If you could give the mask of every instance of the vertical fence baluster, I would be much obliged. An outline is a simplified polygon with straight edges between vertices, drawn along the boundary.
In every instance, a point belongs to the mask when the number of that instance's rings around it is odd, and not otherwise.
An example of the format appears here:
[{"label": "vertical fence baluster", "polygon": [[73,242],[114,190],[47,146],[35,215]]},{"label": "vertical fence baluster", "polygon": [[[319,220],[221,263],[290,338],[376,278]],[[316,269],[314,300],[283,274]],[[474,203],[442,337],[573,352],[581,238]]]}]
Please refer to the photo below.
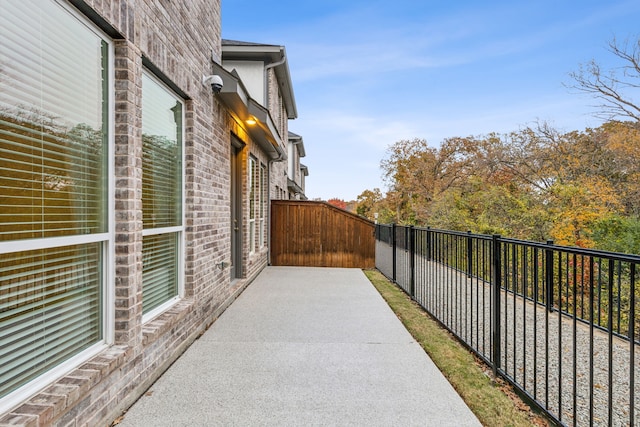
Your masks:
[{"label": "vertical fence baluster", "polygon": [[439,239],[440,237],[438,233],[432,234],[430,229],[429,233],[432,239],[431,250],[433,270],[433,278],[435,286],[435,290],[436,296],[435,302],[436,304],[435,309],[438,314],[438,318],[441,319],[443,318],[442,313],[443,313],[442,306],[442,298],[440,274],[440,264],[438,256],[438,251],[440,250]]},{"label": "vertical fence baluster", "polygon": [[397,283],[396,278],[396,273],[397,269],[396,264],[397,260],[396,241],[396,225],[394,222],[391,227],[392,247],[392,281],[393,283]]},{"label": "vertical fence baluster", "polygon": [[467,274],[470,279],[472,277],[473,269],[473,252],[472,248],[473,240],[471,235],[471,231],[466,231],[468,235],[466,239],[467,253]]},{"label": "vertical fence baluster", "polygon": [[[595,294],[594,289],[594,268],[595,266],[594,257],[590,256],[590,311],[589,334],[590,339],[589,348],[589,425],[593,425],[594,413],[594,354],[594,297]],[[600,267],[600,258],[597,263]],[[600,283],[598,279],[598,287],[600,287]],[[600,305],[598,301],[598,308]]]},{"label": "vertical fence baluster", "polygon": [[608,275],[608,332],[608,425],[611,426],[613,418],[613,342],[613,298],[614,276],[614,260],[609,258],[608,267],[609,268]]},{"label": "vertical fence baluster", "polygon": [[598,258],[598,296],[597,301],[598,299],[597,312],[597,325],[602,327],[602,320],[601,315],[602,317],[602,258]]},{"label": "vertical fence baluster", "polygon": [[453,272],[452,266],[454,258],[452,251],[452,238],[450,234],[446,234],[446,247],[445,264],[448,268],[447,269],[447,277],[446,281],[448,285],[447,288],[447,297],[448,317],[448,321],[455,333],[454,317],[456,315],[453,311],[453,302],[454,288],[452,284]]},{"label": "vertical fence baluster", "polygon": [[526,300],[529,287],[527,282],[528,280],[528,265],[527,260],[528,252],[527,247],[521,247],[521,254],[522,286],[522,300],[525,304],[522,304],[522,345],[523,358],[522,381],[523,386],[526,388],[527,370],[527,329],[527,320],[526,315],[527,307]]},{"label": "vertical fence baluster", "polygon": [[[475,246],[475,252],[476,262],[474,263],[476,271],[471,277],[475,277],[475,300],[473,298],[473,293],[474,289],[473,284],[473,278],[471,284],[472,302],[475,301],[475,317],[472,320],[471,330],[472,340],[475,336],[475,347],[476,351],[479,351],[479,326],[480,322],[479,315],[479,277],[478,266],[479,262],[478,247],[479,241],[477,241]],[[473,328],[475,325],[475,331]]]},{"label": "vertical fence baluster", "polygon": [[[549,407],[549,339],[550,335],[549,320],[549,316],[553,308],[553,250],[547,247],[545,250],[545,299],[546,308],[545,313],[545,407]],[[552,245],[553,241],[547,241],[547,245]]]},{"label": "vertical fence baluster", "polygon": [[422,308],[426,307],[422,297],[424,296],[423,286],[421,286],[424,282],[424,260],[423,255],[424,251],[422,235],[419,230],[415,230],[415,262],[417,273],[415,278],[416,284],[416,299]]},{"label": "vertical fence baluster", "polygon": [[[402,272],[403,288],[407,294],[411,294],[410,283],[410,275],[408,271],[410,265],[409,256],[408,256],[410,248],[409,247],[409,231],[410,231],[408,226],[403,226],[403,261],[402,265],[403,267]],[[409,296],[412,297],[412,295]]]},{"label": "vertical fence baluster", "polygon": [[630,356],[629,379],[630,389],[629,410],[630,414],[629,421],[629,425],[631,426],[635,425],[635,358],[635,306],[636,302],[635,297],[635,286],[636,264],[631,262],[630,267],[630,301],[629,324],[629,330],[628,337],[629,335]]},{"label": "vertical fence baluster", "polygon": [[573,425],[577,426],[577,379],[578,381],[577,372],[577,303],[578,299],[577,288],[577,255],[574,253],[572,258],[573,262],[573,270],[572,274],[573,288],[573,331],[572,329],[573,335],[572,337],[573,341],[573,372],[572,370],[573,378]]},{"label": "vertical fence baluster", "polygon": [[510,244],[511,248],[511,271],[507,273],[507,276],[512,276],[513,300],[512,334],[513,344],[513,353],[512,357],[513,361],[513,375],[514,381],[517,377],[517,327],[517,298],[519,277],[518,276],[517,261],[518,257],[517,250],[517,245],[513,244]]},{"label": "vertical fence baluster", "polygon": [[492,356],[493,372],[496,377],[501,366],[501,320],[500,316],[501,282],[501,247],[499,235],[493,235],[492,242],[492,281],[491,285],[493,290],[492,294],[493,316],[492,329],[493,343]]},{"label": "vertical fence baluster", "polygon": [[537,372],[538,368],[537,359],[537,340],[538,336],[537,331],[537,316],[539,285],[539,277],[538,254],[538,248],[533,248],[533,290],[534,294],[533,315],[533,352],[534,350],[533,359],[533,396],[536,401],[538,399],[537,392]]},{"label": "vertical fence baluster", "polygon": [[481,261],[477,264],[483,266],[479,270],[478,274],[482,281],[482,299],[481,303],[482,309],[482,335],[481,339],[482,345],[482,354],[486,356],[486,329],[485,324],[487,324],[486,302],[486,282],[487,284],[486,275],[486,256],[487,244],[484,240],[479,242],[481,245],[480,253],[479,255]]},{"label": "vertical fence baluster", "polygon": [[585,272],[584,259],[584,255],[582,255],[581,258],[581,293],[580,291],[581,299],[581,314],[580,318],[584,319],[585,315],[584,310],[584,298],[585,292],[584,288],[585,280]]},{"label": "vertical fence baluster", "polygon": [[[547,309],[550,313],[553,309],[553,295],[554,291],[553,274],[553,249],[545,249],[545,258],[546,264],[545,268],[546,278],[545,282],[546,288],[546,303]],[[548,240],[546,245],[553,246],[553,240]]]},{"label": "vertical fence baluster", "polygon": [[621,332],[621,308],[622,294],[621,287],[622,275],[621,271],[622,267],[622,262],[619,261],[617,264],[617,278],[618,276],[617,285],[618,283],[616,296],[617,304],[617,324],[616,331],[619,335]]},{"label": "vertical fence baluster", "polygon": [[409,270],[410,282],[409,286],[410,294],[411,298],[415,300],[415,246],[415,230],[413,225],[408,226],[408,234],[409,240],[408,244],[409,248]]},{"label": "vertical fence baluster", "polygon": [[571,278],[570,277],[570,258],[569,253],[566,253],[564,259],[564,268],[565,274],[564,272],[565,294],[565,306],[564,311],[570,316],[572,316],[571,309],[569,305],[571,300],[570,291]]},{"label": "vertical fence baluster", "polygon": [[557,353],[558,373],[557,379],[558,385],[558,417],[561,422],[562,420],[562,400],[563,396],[562,377],[561,373],[563,368],[562,348],[562,291],[563,293],[562,284],[562,266],[563,252],[558,252],[558,311],[557,309],[558,317],[558,332],[556,349],[558,349]]},{"label": "vertical fence baluster", "polygon": [[[455,292],[456,299],[455,297],[454,307],[456,307],[456,312],[457,314],[456,319],[457,325],[458,335],[463,336],[464,329],[461,322],[462,320],[462,310],[460,309],[462,298],[463,293],[461,287],[463,274],[456,273],[454,282]],[[459,249],[463,246],[460,243],[460,238],[454,235],[455,259],[455,270],[458,272],[462,272],[462,256]]]}]

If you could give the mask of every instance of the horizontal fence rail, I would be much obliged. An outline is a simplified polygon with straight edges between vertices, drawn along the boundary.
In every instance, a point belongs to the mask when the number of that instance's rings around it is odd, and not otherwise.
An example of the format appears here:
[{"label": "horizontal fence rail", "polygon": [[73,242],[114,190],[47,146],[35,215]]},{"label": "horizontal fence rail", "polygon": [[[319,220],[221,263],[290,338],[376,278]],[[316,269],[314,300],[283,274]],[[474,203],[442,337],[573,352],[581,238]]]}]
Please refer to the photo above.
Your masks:
[{"label": "horizontal fence rail", "polygon": [[639,290],[637,285],[639,256],[559,246],[552,242],[540,243],[476,234],[422,228],[377,224],[376,229],[376,268],[401,288],[493,369],[494,373],[504,377],[560,425],[640,425],[640,356],[637,349],[640,344]]}]

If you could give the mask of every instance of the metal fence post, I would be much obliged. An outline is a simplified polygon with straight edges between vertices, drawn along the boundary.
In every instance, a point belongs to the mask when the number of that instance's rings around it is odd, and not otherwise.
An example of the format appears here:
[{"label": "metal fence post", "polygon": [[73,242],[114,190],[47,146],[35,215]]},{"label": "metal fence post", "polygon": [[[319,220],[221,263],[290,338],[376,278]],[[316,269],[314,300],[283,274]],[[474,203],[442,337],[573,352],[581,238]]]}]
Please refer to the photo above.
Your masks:
[{"label": "metal fence post", "polygon": [[391,229],[392,239],[392,282],[396,284],[396,258],[397,260],[396,251],[396,225],[397,224],[393,223]]},{"label": "metal fence post", "polygon": [[[553,273],[553,251],[550,247],[549,249],[545,249],[545,271],[546,303],[547,309],[550,313],[553,309],[553,296],[554,292]],[[551,240],[547,240],[547,245],[552,246],[554,242]]]},{"label": "metal fence post", "polygon": [[409,235],[409,243],[408,241],[409,249],[410,275],[410,295],[412,299],[414,299],[415,293],[415,229],[413,225],[410,225],[408,229]]},{"label": "metal fence post", "polygon": [[492,348],[492,360],[493,372],[496,377],[501,365],[501,263],[501,247],[499,235],[492,235],[492,277],[491,284],[492,288],[493,328],[492,335],[493,339]]},{"label": "metal fence post", "polygon": [[429,261],[431,260],[432,245],[431,242],[432,236],[431,227],[427,227],[426,234],[426,260]]},{"label": "metal fence post", "polygon": [[473,258],[472,241],[471,232],[470,229],[467,233],[466,243],[467,247],[467,275],[470,279],[472,277],[473,269]]},{"label": "metal fence post", "polygon": [[635,363],[633,362],[635,360],[635,319],[636,313],[635,311],[636,299],[635,295],[636,291],[635,287],[636,265],[635,263],[631,263],[630,268],[630,301],[629,324],[629,329],[628,333],[630,345],[630,350],[629,348],[630,355],[629,359],[630,363],[630,373],[629,377],[630,381],[630,395],[629,399],[630,405],[630,421],[629,425],[635,425],[635,413],[634,409],[635,401]]}]

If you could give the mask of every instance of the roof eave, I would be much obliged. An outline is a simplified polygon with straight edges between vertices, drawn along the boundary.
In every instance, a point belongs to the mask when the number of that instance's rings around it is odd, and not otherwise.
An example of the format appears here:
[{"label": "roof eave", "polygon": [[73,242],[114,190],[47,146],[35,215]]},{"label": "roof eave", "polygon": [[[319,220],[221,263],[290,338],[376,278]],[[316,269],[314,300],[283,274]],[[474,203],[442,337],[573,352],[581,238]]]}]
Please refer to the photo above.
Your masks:
[{"label": "roof eave", "polygon": [[288,178],[287,183],[288,189],[296,194],[300,195],[300,197],[304,200],[308,199],[304,193],[304,190],[298,184],[292,180]]},{"label": "roof eave", "polygon": [[284,62],[274,67],[277,78],[284,101],[288,119],[296,119],[298,115],[290,72],[285,47],[278,45],[269,45],[236,41],[228,40],[224,40],[222,47],[222,55],[224,59],[251,60],[259,60],[265,62],[266,65],[284,60]]},{"label": "roof eave", "polygon": [[304,144],[302,136],[296,134],[292,132],[288,132],[288,140],[296,146],[298,151],[298,156],[301,157],[305,157],[306,155]]},{"label": "roof eave", "polygon": [[[273,160],[284,160],[286,156],[282,147],[282,140],[272,119],[267,109],[249,96],[248,92],[240,80],[226,70],[219,64],[213,61],[213,72],[221,76],[223,82],[223,86],[220,92],[217,96],[227,107],[231,114],[235,116],[251,137],[269,156]],[[256,125],[250,125],[246,124],[248,119],[256,119]]]},{"label": "roof eave", "polygon": [[288,119],[296,119],[298,116],[297,107],[293,90],[293,85],[289,68],[288,61],[286,54],[286,49],[282,45],[281,50],[282,58],[286,59],[282,64],[275,67],[276,75],[280,70],[280,76],[278,76],[278,80],[280,83],[285,105],[288,115]]}]

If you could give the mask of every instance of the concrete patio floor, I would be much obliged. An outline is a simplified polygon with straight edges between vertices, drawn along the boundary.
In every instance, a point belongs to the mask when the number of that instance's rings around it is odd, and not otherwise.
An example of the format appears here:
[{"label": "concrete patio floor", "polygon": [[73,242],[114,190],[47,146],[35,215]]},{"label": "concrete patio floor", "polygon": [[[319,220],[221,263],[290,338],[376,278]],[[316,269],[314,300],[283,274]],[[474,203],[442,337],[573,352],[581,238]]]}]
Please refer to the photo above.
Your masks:
[{"label": "concrete patio floor", "polygon": [[126,413],[118,427],[160,426],[481,426],[479,422],[415,340],[410,335],[361,271],[357,269],[268,267],[259,276],[221,316]]}]

